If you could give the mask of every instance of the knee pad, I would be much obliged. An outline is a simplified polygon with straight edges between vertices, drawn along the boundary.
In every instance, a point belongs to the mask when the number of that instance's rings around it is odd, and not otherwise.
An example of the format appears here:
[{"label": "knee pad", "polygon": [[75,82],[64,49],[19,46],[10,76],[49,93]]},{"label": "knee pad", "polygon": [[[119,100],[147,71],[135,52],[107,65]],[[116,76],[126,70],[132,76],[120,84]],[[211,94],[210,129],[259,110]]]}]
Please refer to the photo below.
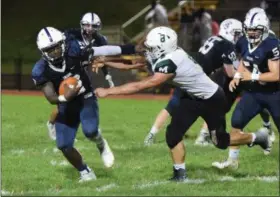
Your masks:
[{"label": "knee pad", "polygon": [[230,136],[227,132],[223,131],[219,131],[213,130],[211,131],[210,132],[210,136],[213,143],[217,148],[222,149],[227,149],[227,148],[230,144]]},{"label": "knee pad", "polygon": [[72,152],[73,147],[71,146],[65,146],[63,147],[58,147],[58,149],[64,154],[68,154],[66,153]]},{"label": "knee pad", "polygon": [[166,135],[166,142],[169,148],[172,149],[183,139],[183,137],[184,133],[183,135],[179,132],[175,130],[172,130],[170,126],[170,124],[167,128]]},{"label": "knee pad", "polygon": [[244,124],[243,121],[243,114],[241,110],[237,109],[236,108],[232,115],[231,119],[231,123],[232,127],[237,128],[242,130],[244,126],[242,125]]},{"label": "knee pad", "polygon": [[84,134],[87,138],[92,139],[96,138],[98,136],[99,132],[99,130],[97,129],[93,129],[89,131],[88,129],[88,131],[86,130],[85,129]]}]

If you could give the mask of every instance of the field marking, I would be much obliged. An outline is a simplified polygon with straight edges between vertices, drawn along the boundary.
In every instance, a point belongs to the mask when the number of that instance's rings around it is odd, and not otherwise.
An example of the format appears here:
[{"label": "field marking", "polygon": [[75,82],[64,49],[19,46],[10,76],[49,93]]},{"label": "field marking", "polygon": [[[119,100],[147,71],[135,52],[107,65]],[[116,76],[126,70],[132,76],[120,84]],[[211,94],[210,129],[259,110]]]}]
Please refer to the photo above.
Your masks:
[{"label": "field marking", "polygon": [[[248,176],[243,178],[235,178],[231,176],[222,176],[224,177],[220,177],[217,179],[187,179],[187,180],[183,182],[179,182],[176,184],[201,184],[209,182],[217,181],[218,182],[223,182],[230,181],[228,182],[243,181],[253,181],[272,182],[279,182],[279,177],[275,176],[251,176],[253,177]],[[133,188],[136,189],[141,189],[158,186],[159,185],[164,185],[172,182],[168,181],[162,181],[156,180],[156,181],[144,183],[145,184],[139,184],[133,185]]]},{"label": "field marking", "polygon": [[11,192],[4,190],[0,190],[1,192],[0,191],[1,195],[6,195],[7,196],[15,194],[13,193],[15,192]]},{"label": "field marking", "polygon": [[96,188],[96,191],[99,192],[103,192],[111,189],[114,188],[119,187],[114,183],[113,183],[99,187]]},{"label": "field marking", "polygon": [[67,166],[70,164],[68,162],[64,160],[64,161],[59,162],[55,160],[52,160],[50,161],[51,165],[56,166]]},{"label": "field marking", "polygon": [[12,154],[21,155],[25,152],[24,149],[12,149],[11,152]]}]

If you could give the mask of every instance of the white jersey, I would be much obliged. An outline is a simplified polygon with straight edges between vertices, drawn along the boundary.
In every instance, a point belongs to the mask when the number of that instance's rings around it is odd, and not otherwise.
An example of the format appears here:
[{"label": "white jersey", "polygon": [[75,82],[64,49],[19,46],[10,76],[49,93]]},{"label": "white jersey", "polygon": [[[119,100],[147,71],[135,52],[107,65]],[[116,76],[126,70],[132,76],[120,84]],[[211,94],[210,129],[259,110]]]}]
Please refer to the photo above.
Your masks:
[{"label": "white jersey", "polygon": [[152,66],[153,72],[168,73],[174,73],[175,75],[170,82],[177,87],[178,87],[188,94],[197,98],[203,99],[207,99],[214,95],[218,88],[218,85],[211,80],[203,71],[201,67],[182,49],[178,48],[178,49],[170,53],[164,57],[157,60]]}]

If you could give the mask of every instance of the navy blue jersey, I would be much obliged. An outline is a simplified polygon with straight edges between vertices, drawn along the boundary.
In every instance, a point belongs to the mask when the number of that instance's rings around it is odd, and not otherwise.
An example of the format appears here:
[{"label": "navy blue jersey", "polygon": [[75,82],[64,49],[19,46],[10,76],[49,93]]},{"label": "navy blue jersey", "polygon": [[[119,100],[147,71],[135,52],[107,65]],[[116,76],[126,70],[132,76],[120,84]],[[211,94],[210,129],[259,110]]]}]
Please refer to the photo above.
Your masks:
[{"label": "navy blue jersey", "polygon": [[[248,43],[247,39],[244,39],[240,40],[239,46],[240,51],[239,52],[242,58],[245,67],[251,72],[257,74],[268,72],[269,72],[268,61],[269,60],[279,60],[280,56],[279,51],[279,46],[278,39],[276,38],[269,37],[262,41],[258,47],[252,49],[250,43]],[[243,83],[245,89],[250,91],[267,92],[273,92],[278,90],[279,88],[278,82],[261,82],[257,81],[253,82],[249,81],[251,82],[247,82]]]},{"label": "navy blue jersey", "polygon": [[73,39],[65,42],[66,47],[63,60],[62,62],[58,63],[54,66],[49,62],[42,58],[34,65],[32,72],[32,78],[36,86],[41,86],[48,82],[53,82],[56,93],[58,94],[59,85],[66,78],[75,76],[81,80],[83,85],[86,89],[85,94],[92,92],[91,84],[85,71],[81,66],[81,61],[88,55],[84,55],[77,41]]},{"label": "navy blue jersey", "polygon": [[[79,28],[75,28],[73,29],[69,29],[64,31],[64,34],[70,39],[74,39],[78,41],[82,49],[83,48],[86,46],[86,42],[85,42],[83,37],[82,36],[81,29]],[[98,32],[94,32],[92,35],[93,40],[93,46],[103,46],[108,44],[106,37]]]},{"label": "navy blue jersey", "polygon": [[196,61],[200,64],[204,71],[207,75],[211,74],[214,71],[218,69],[223,67],[225,63],[226,64],[232,65],[235,60],[236,62],[236,56],[234,46],[234,44],[232,43],[220,36],[214,36],[209,38],[199,50],[199,51],[194,57]]},{"label": "navy blue jersey", "polygon": [[[246,40],[247,40],[246,36],[244,35],[241,37],[240,37],[236,43],[235,48],[236,53],[238,54],[242,53],[241,52],[242,43]],[[269,37],[273,38],[277,38],[278,37],[274,34],[270,32],[269,35]],[[279,41],[279,46],[280,44],[280,39]]]}]

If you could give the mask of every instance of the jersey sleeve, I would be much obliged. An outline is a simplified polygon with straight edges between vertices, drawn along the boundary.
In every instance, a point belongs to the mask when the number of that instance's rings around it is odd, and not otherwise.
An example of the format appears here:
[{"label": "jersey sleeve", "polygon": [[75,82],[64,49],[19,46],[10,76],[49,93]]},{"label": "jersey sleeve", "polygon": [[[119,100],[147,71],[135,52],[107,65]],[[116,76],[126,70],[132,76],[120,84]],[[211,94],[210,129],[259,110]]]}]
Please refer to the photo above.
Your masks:
[{"label": "jersey sleeve", "polygon": [[43,85],[47,82],[49,81],[45,75],[44,76],[45,67],[47,66],[47,62],[45,60],[41,59],[34,65],[34,66],[32,70],[32,74],[31,74],[33,82],[34,82],[35,86],[39,87]]},{"label": "jersey sleeve", "polygon": [[278,60],[280,59],[280,56],[279,43],[277,39],[273,39],[269,44],[269,49],[268,53],[267,58],[273,61]]},{"label": "jersey sleeve", "polygon": [[176,72],[177,68],[176,64],[170,59],[166,59],[161,61],[157,63],[156,63],[155,67],[154,72],[163,73],[167,74],[174,73]]}]

